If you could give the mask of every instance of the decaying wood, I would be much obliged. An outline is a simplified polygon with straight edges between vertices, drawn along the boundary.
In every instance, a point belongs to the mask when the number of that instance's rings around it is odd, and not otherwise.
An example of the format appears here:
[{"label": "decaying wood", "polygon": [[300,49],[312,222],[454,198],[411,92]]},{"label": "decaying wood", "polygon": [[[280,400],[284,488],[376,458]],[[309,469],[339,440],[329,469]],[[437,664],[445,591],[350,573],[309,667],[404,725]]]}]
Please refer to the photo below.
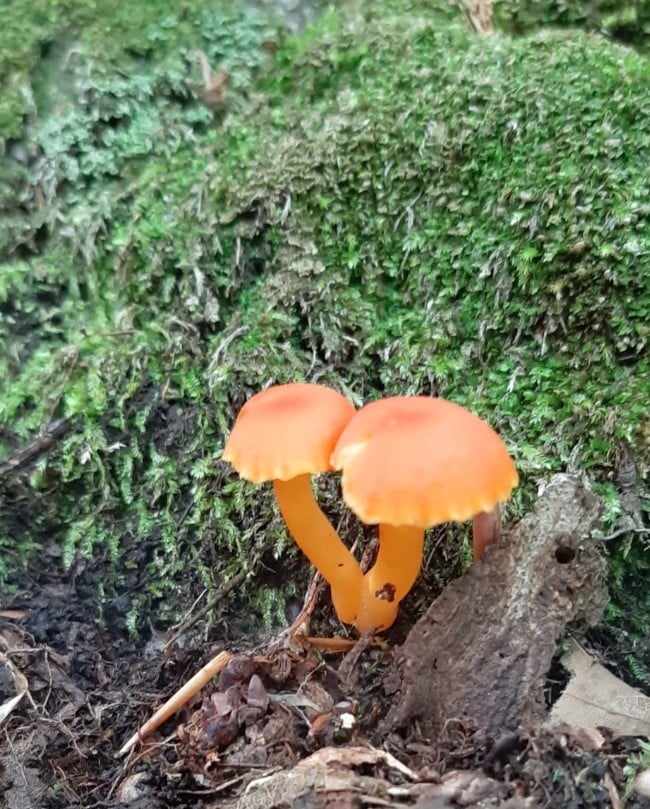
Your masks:
[{"label": "decaying wood", "polygon": [[423,735],[433,737],[449,718],[465,716],[491,734],[544,718],[542,686],[558,642],[569,622],[581,619],[592,625],[600,619],[606,598],[603,580],[603,564],[594,541],[589,538],[600,517],[600,502],[579,480],[563,474],[552,478],[531,513],[505,532],[499,544],[488,549],[482,562],[473,565],[460,579],[450,584],[411,631],[384,683],[393,705],[383,725],[383,732],[407,727],[416,720]]},{"label": "decaying wood", "polygon": [[[353,747],[323,748],[300,762],[293,768],[260,778],[250,784],[236,803],[236,809],[285,809],[299,806],[303,809],[362,809],[366,807],[387,807],[416,806],[425,809],[441,809],[460,805],[468,807],[495,805],[517,809],[534,809],[538,806],[533,799],[502,801],[508,793],[507,787],[479,772],[465,771],[451,771],[432,784],[430,778],[420,781],[417,774],[411,771],[388,753],[371,747]],[[224,804],[216,802],[214,809]]]}]

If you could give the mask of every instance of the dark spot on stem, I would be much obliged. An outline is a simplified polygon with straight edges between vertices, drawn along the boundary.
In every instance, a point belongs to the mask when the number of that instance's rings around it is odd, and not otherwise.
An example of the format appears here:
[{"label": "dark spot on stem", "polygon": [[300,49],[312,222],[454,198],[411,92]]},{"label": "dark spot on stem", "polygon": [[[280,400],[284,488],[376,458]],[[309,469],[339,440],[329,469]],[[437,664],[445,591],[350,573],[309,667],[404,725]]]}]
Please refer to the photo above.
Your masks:
[{"label": "dark spot on stem", "polygon": [[393,583],[387,582],[380,589],[375,592],[375,597],[381,600],[384,600],[390,603],[394,602],[396,589]]}]

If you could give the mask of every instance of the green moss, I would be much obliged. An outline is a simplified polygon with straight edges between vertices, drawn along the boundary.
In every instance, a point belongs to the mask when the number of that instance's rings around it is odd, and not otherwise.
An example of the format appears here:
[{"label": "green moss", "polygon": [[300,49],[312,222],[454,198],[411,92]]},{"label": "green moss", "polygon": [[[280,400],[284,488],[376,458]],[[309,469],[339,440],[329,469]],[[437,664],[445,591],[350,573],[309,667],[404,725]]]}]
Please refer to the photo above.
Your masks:
[{"label": "green moss", "polygon": [[580,0],[495,0],[493,8],[496,23],[509,32],[517,34],[528,33],[543,26],[578,27],[607,36],[634,46],[647,53],[650,40],[650,8],[645,0],[593,0],[587,4]]},{"label": "green moss", "polygon": [[131,6],[107,0],[16,0],[0,8],[0,84],[3,88],[0,104],[0,145],[8,138],[20,138],[25,124],[51,115],[55,117],[67,112],[79,91],[79,76],[72,70],[76,65],[85,78],[110,69],[112,84],[119,84],[118,77],[127,78],[133,72],[141,73],[146,65],[166,66],[177,74],[182,71],[182,64],[190,49],[203,49],[216,64],[228,58],[235,86],[244,80],[246,71],[259,62],[264,55],[259,49],[260,41],[251,36],[257,25],[253,11],[248,13],[249,22],[241,25],[245,13],[226,9],[226,5],[208,3],[203,0],[151,0]]},{"label": "green moss", "polygon": [[[503,433],[525,481],[515,511],[531,500],[539,479],[570,464],[604,481],[611,472],[615,440],[633,445],[642,475],[648,474],[650,276],[641,269],[648,256],[650,71],[646,59],[593,36],[540,33],[527,39],[474,38],[446,4],[408,13],[403,4],[367,4],[328,15],[302,37],[286,41],[272,58],[262,55],[269,28],[252,19],[215,14],[207,49],[241,68],[227,113],[215,119],[192,95],[193,66],[186,62],[147,61],[125,76],[109,66],[85,78],[83,57],[73,66],[75,93],[67,112],[33,127],[39,158],[9,184],[21,194],[23,209],[3,230],[4,245],[12,254],[0,273],[1,336],[9,348],[0,368],[5,384],[0,403],[5,456],[53,417],[68,416],[74,427],[46,463],[28,523],[7,519],[5,546],[28,548],[12,557],[15,565],[29,554],[27,539],[56,533],[67,558],[106,555],[114,586],[146,578],[138,609],[145,613],[154,602],[163,621],[175,610],[166,593],[218,582],[249,563],[250,548],[270,559],[286,541],[268,492],[233,481],[217,461],[224,437],[244,398],[268,383],[309,378],[331,383],[361,401],[388,393],[436,393],[475,409]],[[253,587],[260,613],[272,621],[281,602]],[[124,570],[119,558],[136,543],[142,557],[139,571]],[[181,22],[162,29],[178,41]]]}]

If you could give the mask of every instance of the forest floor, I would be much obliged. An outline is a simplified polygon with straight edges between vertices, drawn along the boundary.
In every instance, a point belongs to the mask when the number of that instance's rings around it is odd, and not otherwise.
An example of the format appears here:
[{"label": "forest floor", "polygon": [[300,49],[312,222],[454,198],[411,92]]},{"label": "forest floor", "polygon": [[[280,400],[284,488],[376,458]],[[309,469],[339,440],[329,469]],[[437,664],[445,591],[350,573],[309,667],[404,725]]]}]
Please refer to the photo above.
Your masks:
[{"label": "forest floor", "polygon": [[[650,746],[642,737],[529,722],[496,736],[456,716],[432,740],[414,724],[402,733],[384,733],[380,722],[393,705],[385,677],[417,618],[469,565],[468,531],[458,527],[431,532],[423,573],[383,641],[335,654],[277,640],[300,608],[309,570],[288,542],[268,492],[238,481],[218,460],[225,436],[242,402],[269,383],[305,379],[334,385],[356,403],[395,392],[445,396],[485,417],[507,440],[523,482],[508,507],[509,524],[529,512],[550,475],[568,469],[586,477],[604,506],[596,533],[583,539],[604,555],[610,600],[599,626],[568,628],[598,662],[647,699],[650,687],[648,549],[650,458],[650,274],[641,271],[648,255],[650,73],[646,56],[592,33],[521,29],[528,37],[477,37],[451,3],[398,0],[349,2],[295,38],[255,14],[200,0],[157,1],[128,8],[109,2],[16,2],[0,26],[0,131],[3,147],[0,182],[0,427],[0,805],[9,809],[328,806],[643,807],[650,801],[632,790],[636,772],[650,766]],[[225,648],[235,656],[217,682],[124,757],[118,751],[152,712],[207,661]],[[342,509],[334,481],[318,487],[323,507],[352,544],[372,537]],[[550,706],[568,682],[559,647],[542,689]],[[322,593],[311,631],[327,638],[341,631]],[[302,6],[297,28],[311,15]]]},{"label": "forest floor", "polygon": [[[434,741],[422,737],[414,726],[408,733],[377,737],[377,723],[392,703],[380,681],[407,629],[405,619],[381,643],[343,654],[320,652],[309,647],[274,647],[269,638],[244,637],[222,625],[223,643],[211,646],[190,628],[167,647],[165,635],[154,632],[146,645],[127,637],[118,621],[99,625],[93,614],[101,570],[84,566],[64,575],[56,563],[56,547],[50,547],[21,583],[21,592],[0,615],[0,642],[14,676],[4,667],[0,693],[8,699],[23,682],[27,689],[2,733],[0,780],[6,809],[55,809],[69,807],[241,807],[401,806],[532,807],[644,807],[650,802],[632,791],[633,777],[645,758],[637,738],[566,726],[553,729],[532,725],[492,737],[462,718],[451,720]],[[161,703],[225,646],[234,656],[215,685],[207,686],[199,697],[124,757],[116,753]],[[558,696],[567,677],[558,662],[549,674],[546,690]],[[587,647],[607,654],[610,667],[618,669],[612,649],[599,650],[596,632]]]}]

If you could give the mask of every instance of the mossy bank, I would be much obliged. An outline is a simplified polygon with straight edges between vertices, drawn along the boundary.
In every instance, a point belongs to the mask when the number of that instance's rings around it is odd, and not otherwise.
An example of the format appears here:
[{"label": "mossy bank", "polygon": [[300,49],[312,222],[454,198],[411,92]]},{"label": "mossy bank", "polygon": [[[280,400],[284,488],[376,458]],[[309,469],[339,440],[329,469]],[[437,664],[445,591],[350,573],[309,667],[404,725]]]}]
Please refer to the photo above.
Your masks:
[{"label": "mossy bank", "polygon": [[[650,69],[643,55],[579,31],[478,38],[448,4],[363,3],[327,15],[298,38],[288,38],[252,12],[232,13],[198,3],[147,21],[122,54],[101,60],[71,27],[48,45],[56,88],[40,73],[44,114],[36,102],[7,124],[0,204],[4,207],[0,293],[2,341],[1,456],[9,457],[55,419],[68,418],[66,433],[46,458],[2,480],[2,576],[9,587],[44,546],[56,545],[64,565],[82,557],[105,571],[97,614],[119,594],[124,620],[134,628],[152,616],[165,625],[199,592],[262,560],[232,598],[247,598],[252,620],[281,621],[287,593],[304,589],[305,577],[281,590],[275,557],[290,552],[268,492],[237,482],[219,462],[224,435],[245,398],[270,382],[309,379],[332,384],[359,402],[388,393],[434,393],[464,404],[490,421],[506,437],[524,482],[510,512],[517,513],[532,501],[538,483],[556,469],[586,470],[606,499],[605,531],[625,510],[615,484],[618,455],[632,453],[640,484],[649,477],[650,203]],[[644,675],[641,640],[650,612],[647,590],[648,552],[641,535],[630,534],[611,549],[616,606]],[[198,98],[197,49],[233,75],[224,106],[213,110]],[[331,492],[324,500],[334,519],[341,511]],[[640,499],[637,517],[647,518],[648,501]]]}]

